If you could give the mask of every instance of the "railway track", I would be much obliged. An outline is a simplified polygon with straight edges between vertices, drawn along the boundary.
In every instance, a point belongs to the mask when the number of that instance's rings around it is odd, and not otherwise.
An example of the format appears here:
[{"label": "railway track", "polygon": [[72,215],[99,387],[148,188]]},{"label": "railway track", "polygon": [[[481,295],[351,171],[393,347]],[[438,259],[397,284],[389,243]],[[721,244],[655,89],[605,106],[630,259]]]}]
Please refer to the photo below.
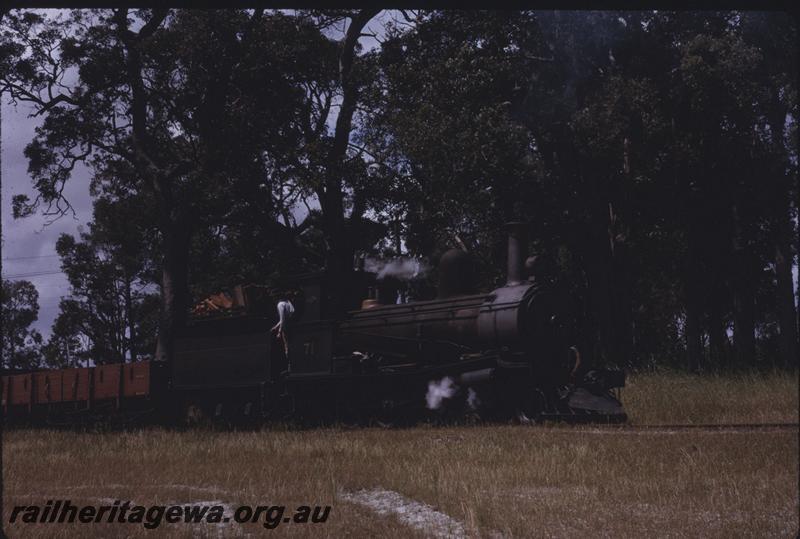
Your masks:
[{"label": "railway track", "polygon": [[640,425],[620,424],[604,425],[598,424],[586,425],[586,429],[578,429],[582,432],[593,431],[629,433],[644,433],[648,432],[657,433],[692,432],[764,432],[787,431],[800,431],[800,424],[796,423],[743,423],[741,424],[672,424]]}]

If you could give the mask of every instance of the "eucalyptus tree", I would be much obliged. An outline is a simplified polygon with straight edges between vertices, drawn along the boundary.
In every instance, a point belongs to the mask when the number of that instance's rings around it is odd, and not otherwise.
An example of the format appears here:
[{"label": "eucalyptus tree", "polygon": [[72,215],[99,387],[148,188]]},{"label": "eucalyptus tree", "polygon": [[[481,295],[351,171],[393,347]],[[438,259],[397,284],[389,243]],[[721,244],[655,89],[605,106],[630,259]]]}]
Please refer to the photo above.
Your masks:
[{"label": "eucalyptus tree", "polygon": [[[615,15],[556,14],[549,18],[534,12],[433,12],[422,18],[413,30],[392,32],[381,56],[382,86],[375,89],[381,112],[365,134],[374,149],[392,156],[392,164],[405,180],[397,183],[398,198],[407,198],[408,243],[426,252],[438,243],[441,247],[462,245],[479,254],[486,278],[496,280],[502,272],[495,261],[502,260],[502,225],[505,221],[523,219],[535,226],[536,248],[557,259],[565,245],[582,267],[570,268],[587,276],[590,308],[598,323],[605,356],[616,356],[614,298],[629,285],[626,278],[613,275],[625,266],[619,262],[625,237],[611,226],[621,227],[619,200],[612,192],[615,174],[624,167],[623,137],[633,135],[613,124],[620,110],[600,116],[589,110],[594,92],[601,93],[613,63],[609,58],[609,45],[619,41],[624,28]],[[616,270],[611,270],[612,251],[616,257]],[[599,132],[610,129],[609,136],[601,139]],[[621,89],[607,89],[605,96]]]},{"label": "eucalyptus tree", "polygon": [[82,355],[98,363],[134,361],[143,357],[152,357],[155,343],[157,311],[156,293],[157,273],[153,259],[154,233],[140,202],[135,199],[110,200],[100,196],[95,202],[95,221],[89,224],[89,230],[81,232],[77,238],[69,234],[62,234],[55,245],[61,260],[61,266],[70,284],[69,294],[60,301],[60,311],[54,323],[51,348],[58,349],[66,361],[69,356],[77,360]]},{"label": "eucalyptus tree", "polygon": [[[268,187],[252,203],[262,205],[269,216],[278,213],[271,195],[271,167],[283,167],[282,161],[299,142],[298,110],[306,105],[306,97],[294,75],[303,64],[296,51],[306,45],[311,27],[299,19],[261,10],[185,11],[115,9],[95,11],[75,10],[56,20],[31,12],[12,12],[3,22],[3,49],[17,60],[4,65],[0,78],[0,89],[14,101],[27,101],[44,120],[26,150],[37,195],[33,201],[22,195],[14,198],[15,216],[24,216],[41,208],[46,215],[59,216],[72,209],[62,193],[76,163],[85,160],[93,170],[95,194],[133,193],[149,203],[158,233],[161,304],[158,359],[170,357],[173,331],[183,323],[189,302],[188,276],[191,239],[197,230],[223,220],[243,195],[250,195],[259,184]],[[284,231],[275,221],[264,220],[276,236]]]},{"label": "eucalyptus tree", "polygon": [[[762,151],[757,153],[760,169],[756,175],[761,179],[758,191],[769,214],[765,225],[768,229],[768,249],[772,250],[775,285],[775,310],[778,329],[778,351],[783,365],[798,365],[798,323],[792,279],[792,267],[795,256],[800,249],[800,240],[797,232],[798,200],[798,145],[797,132],[798,110],[798,71],[797,18],[785,12],[743,12],[737,20],[741,35],[746,42],[758,48],[761,56],[755,74],[761,84],[758,89],[757,102],[760,121],[756,128]],[[800,280],[796,289],[800,293]]]},{"label": "eucalyptus tree", "polygon": [[[789,20],[733,12],[695,13],[649,12],[450,12],[425,13],[414,29],[391,31],[380,56],[380,76],[373,92],[377,113],[363,134],[371,151],[382,154],[399,179],[394,185],[398,204],[408,213],[407,244],[427,251],[436,243],[456,244],[482,226],[495,229],[504,218],[526,218],[537,224],[542,249],[557,256],[586,299],[587,318],[598,356],[625,363],[685,354],[684,365],[726,365],[735,351],[740,363],[752,363],[757,355],[756,340],[767,346],[774,318],[779,317],[782,355],[790,359],[794,315],[789,277],[796,161],[791,143],[795,127],[796,81],[791,60],[778,53],[797,31]],[[774,261],[775,275],[762,269]],[[485,258],[498,261],[499,252]]]},{"label": "eucalyptus tree", "polygon": [[[327,43],[311,41],[317,47],[299,51],[303,62],[314,67],[317,77],[303,79],[304,101],[298,125],[302,143],[297,152],[287,155],[293,161],[284,169],[289,183],[309,195],[319,206],[318,214],[308,205],[308,214],[319,216],[319,223],[314,218],[305,224],[316,223],[323,240],[322,264],[335,283],[346,281],[351,270],[355,249],[367,247],[377,239],[365,219],[365,214],[371,209],[374,195],[368,164],[364,158],[363,149],[355,146],[352,135],[359,108],[363,109],[363,92],[370,80],[371,72],[361,41],[363,37],[376,37],[368,29],[368,24],[381,11],[374,9],[354,10],[323,10],[298,12],[298,20],[311,25],[328,38]],[[342,286],[332,289],[331,304],[335,306],[341,303]],[[282,216],[285,222],[291,221],[289,214]],[[365,230],[371,241],[363,241]]]},{"label": "eucalyptus tree", "polygon": [[386,40],[375,62],[378,75],[369,90],[367,105],[373,112],[370,122],[362,127],[357,136],[377,159],[383,174],[389,177],[390,202],[405,224],[405,242],[409,250],[423,256],[452,247],[462,247],[476,253],[484,280],[494,282],[502,274],[495,261],[502,258],[502,224],[511,219],[525,219],[547,223],[550,211],[542,195],[546,182],[532,147],[535,142],[513,118],[521,96],[520,89],[528,60],[520,51],[539,38],[529,16],[514,12],[494,13],[453,11],[420,14],[413,27],[394,25],[388,28]]},{"label": "eucalyptus tree", "polygon": [[39,307],[38,302],[39,293],[31,282],[23,280],[14,281],[3,279],[2,284],[2,323],[3,327],[2,338],[2,368],[32,368],[39,365],[39,349],[42,343],[42,337],[39,331],[30,327],[38,318]]}]

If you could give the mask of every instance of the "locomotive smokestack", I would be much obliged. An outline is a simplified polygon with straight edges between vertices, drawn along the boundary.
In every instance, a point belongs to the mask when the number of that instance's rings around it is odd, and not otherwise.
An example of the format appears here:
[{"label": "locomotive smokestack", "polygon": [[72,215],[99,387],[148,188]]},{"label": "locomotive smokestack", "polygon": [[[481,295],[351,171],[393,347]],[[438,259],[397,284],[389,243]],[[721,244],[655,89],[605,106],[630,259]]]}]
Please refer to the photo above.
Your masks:
[{"label": "locomotive smokestack", "polygon": [[527,224],[522,222],[511,222],[506,224],[506,228],[508,231],[508,254],[507,285],[516,285],[525,282],[524,265],[527,255]]}]

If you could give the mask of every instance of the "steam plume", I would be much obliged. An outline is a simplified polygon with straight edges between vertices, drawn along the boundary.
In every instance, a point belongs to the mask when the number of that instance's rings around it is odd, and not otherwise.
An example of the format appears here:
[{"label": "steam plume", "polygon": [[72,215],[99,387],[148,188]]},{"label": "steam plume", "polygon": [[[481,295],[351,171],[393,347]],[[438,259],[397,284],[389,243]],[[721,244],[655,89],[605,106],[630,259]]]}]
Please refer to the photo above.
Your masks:
[{"label": "steam plume", "polygon": [[426,397],[427,405],[428,409],[433,410],[437,410],[441,405],[443,400],[451,398],[456,392],[458,388],[451,377],[445,377],[438,382],[434,381],[430,381],[428,385],[428,389]]},{"label": "steam plume", "polygon": [[364,270],[371,272],[376,273],[378,279],[383,279],[387,277],[393,277],[402,280],[407,280],[424,276],[429,270],[428,265],[422,260],[415,258],[408,258],[400,257],[387,261],[368,257],[365,259]]},{"label": "steam plume", "polygon": [[475,411],[480,404],[480,400],[477,395],[473,388],[468,388],[467,404],[471,410]]}]

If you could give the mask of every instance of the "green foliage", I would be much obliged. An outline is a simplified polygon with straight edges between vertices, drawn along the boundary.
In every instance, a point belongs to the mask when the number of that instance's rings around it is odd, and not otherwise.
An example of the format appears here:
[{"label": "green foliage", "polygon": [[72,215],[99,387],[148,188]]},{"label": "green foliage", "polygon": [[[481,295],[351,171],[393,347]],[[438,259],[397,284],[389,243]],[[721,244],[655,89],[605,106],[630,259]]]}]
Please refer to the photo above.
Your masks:
[{"label": "green foliage", "polygon": [[28,281],[14,281],[3,279],[2,284],[2,344],[3,368],[32,368],[39,365],[39,349],[42,343],[42,336],[38,331],[29,327],[38,319],[39,306],[38,301],[39,294],[34,285]]},{"label": "green foliage", "polygon": [[391,29],[378,61],[380,77],[369,95],[375,113],[358,134],[395,177],[388,185],[390,201],[404,218],[407,247],[414,253],[430,255],[454,246],[465,246],[476,253],[487,278],[494,279],[502,270],[495,264],[502,224],[510,215],[531,212],[542,187],[543,175],[529,135],[513,118],[513,107],[519,96],[520,70],[525,61],[519,51],[537,37],[528,17],[513,13],[446,12],[431,14],[410,33]]},{"label": "green foliage", "polygon": [[[484,262],[485,286],[502,271],[502,234],[486,237],[485,231],[499,231],[501,222],[519,218],[532,220],[536,250],[555,258],[586,310],[588,345],[607,361],[643,363],[685,356],[688,344],[707,338],[707,365],[722,366],[734,360],[730,346],[747,351],[746,339],[729,344],[728,332],[737,324],[739,336],[751,333],[761,344],[745,356],[775,357],[777,336],[792,338],[791,298],[780,323],[775,319],[776,299],[788,295],[775,289],[775,270],[770,269],[776,241],[790,251],[796,173],[789,164],[796,153],[790,138],[775,134],[794,131],[796,123],[796,47],[785,40],[797,29],[785,19],[754,13],[582,12],[447,12],[428,13],[411,29],[390,28],[379,58],[380,77],[372,92],[374,114],[364,126],[362,137],[398,177],[390,187],[406,223],[406,243],[413,254],[427,254],[465,242]],[[788,58],[781,57],[780,44],[792,51]]]},{"label": "green foliage", "polygon": [[[52,335],[45,353],[49,362],[61,364],[91,360],[97,363],[118,362],[152,356],[155,346],[154,329],[158,306],[154,287],[148,279],[148,272],[143,251],[136,251],[136,243],[120,241],[114,234],[113,223],[92,224],[90,233],[83,232],[79,239],[67,234],[60,235],[56,248],[61,258],[61,265],[70,283],[70,295],[61,301],[59,314],[54,323]],[[104,215],[95,205],[96,217]]]}]

